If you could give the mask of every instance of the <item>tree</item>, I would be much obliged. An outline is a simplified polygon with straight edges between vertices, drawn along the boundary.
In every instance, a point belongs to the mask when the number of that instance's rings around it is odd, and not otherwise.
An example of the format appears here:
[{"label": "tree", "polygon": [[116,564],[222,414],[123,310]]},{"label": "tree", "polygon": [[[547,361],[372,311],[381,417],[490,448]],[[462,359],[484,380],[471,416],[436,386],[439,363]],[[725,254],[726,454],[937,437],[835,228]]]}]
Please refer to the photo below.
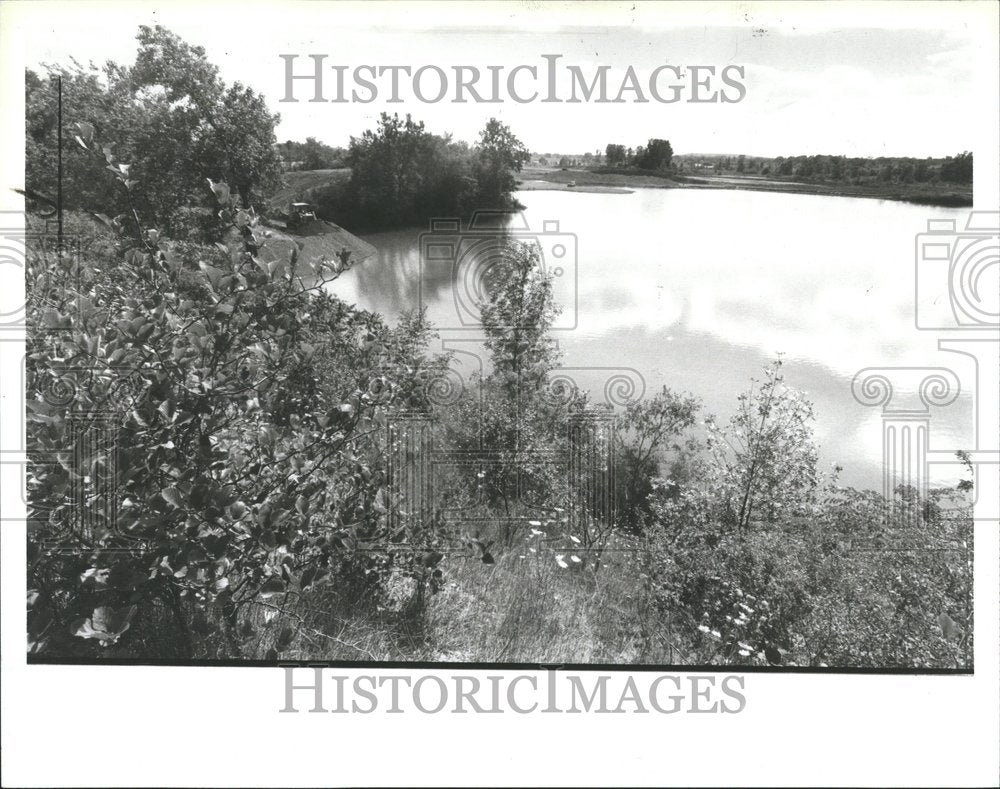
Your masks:
[{"label": "tree", "polygon": [[220,178],[235,186],[244,207],[260,207],[266,194],[277,184],[280,167],[274,145],[274,127],[279,117],[268,112],[263,96],[237,82],[226,90],[217,106],[205,115],[214,132],[207,139],[202,155],[203,172],[220,172]]},{"label": "tree", "polygon": [[517,505],[526,506],[528,502],[554,501],[557,484],[552,464],[544,462],[544,456],[566,441],[565,422],[558,417],[575,398],[572,392],[563,404],[550,405],[545,398],[546,379],[559,354],[548,336],[556,312],[552,292],[551,275],[542,267],[538,246],[501,238],[494,253],[489,256],[493,264],[484,274],[485,299],[480,310],[486,349],[490,355],[491,371],[479,384],[477,395],[463,401],[459,410],[458,450],[473,450],[487,445],[497,458],[466,484],[478,489],[490,507],[499,507],[509,517]]},{"label": "tree", "polygon": [[415,121],[408,115],[403,119],[383,113],[376,129],[367,131],[359,138],[352,137],[348,154],[348,163],[352,170],[349,190],[351,198],[340,210],[361,226],[386,226],[420,222],[434,216],[458,216],[468,212],[479,187],[472,166],[473,154],[467,144],[427,132],[422,122]]},{"label": "tree", "polygon": [[942,181],[963,184],[968,184],[973,182],[973,153],[966,151],[953,157],[949,157],[941,167],[940,172],[940,177]]},{"label": "tree", "polygon": [[538,390],[558,356],[548,334],[558,310],[553,301],[551,276],[542,266],[538,246],[515,241],[503,241],[494,263],[484,275],[487,298],[481,309],[481,317],[486,347],[490,354],[493,369],[490,377],[513,397],[525,390]]},{"label": "tree", "polygon": [[[131,195],[134,204],[152,221],[169,230],[178,210],[199,202],[204,209],[212,208],[202,194],[205,176],[233,185],[244,207],[260,206],[265,193],[276,184],[280,169],[273,131],[279,117],[269,112],[262,96],[238,83],[228,87],[201,47],[192,46],[162,26],[141,26],[137,36],[139,46],[135,63],[130,69],[109,61],[101,71],[92,66],[50,70],[45,80],[32,73],[27,79],[27,171],[29,188],[51,195],[55,180],[57,138],[55,132],[58,76],[62,78],[64,128],[71,129],[81,122],[105,139],[115,141],[114,152],[120,159],[129,161],[133,180],[144,182],[144,188]],[[64,199],[66,208],[82,207],[115,216],[127,207],[101,163],[75,149],[64,147]]]},{"label": "tree", "polygon": [[408,113],[403,120],[396,114],[382,113],[375,130],[366,130],[360,138],[351,137],[347,162],[351,168],[351,187],[361,213],[376,225],[388,223],[393,220],[409,221],[418,217],[418,201],[426,174],[424,170],[430,149],[430,135],[425,131],[424,124],[413,120]]},{"label": "tree", "polygon": [[764,370],[765,375],[762,381],[754,379],[751,388],[738,397],[739,408],[725,430],[711,420],[706,423],[709,431],[708,446],[712,458],[710,475],[725,507],[724,518],[741,532],[749,529],[755,516],[765,515],[772,519],[778,511],[808,503],[818,483],[817,461],[818,451],[812,436],[813,407],[799,392],[784,386],[780,359]]},{"label": "tree", "polygon": [[514,206],[512,194],[516,187],[515,173],[520,172],[524,164],[530,160],[530,154],[524,145],[513,133],[509,127],[492,117],[481,132],[475,151],[474,173],[477,183],[477,209],[506,209]]},{"label": "tree", "polygon": [[608,144],[605,152],[608,166],[620,166],[626,164],[626,151],[624,145],[614,144]]},{"label": "tree", "polygon": [[669,141],[652,137],[644,148],[636,153],[637,165],[640,169],[655,171],[661,171],[669,169],[673,155],[673,151]]}]

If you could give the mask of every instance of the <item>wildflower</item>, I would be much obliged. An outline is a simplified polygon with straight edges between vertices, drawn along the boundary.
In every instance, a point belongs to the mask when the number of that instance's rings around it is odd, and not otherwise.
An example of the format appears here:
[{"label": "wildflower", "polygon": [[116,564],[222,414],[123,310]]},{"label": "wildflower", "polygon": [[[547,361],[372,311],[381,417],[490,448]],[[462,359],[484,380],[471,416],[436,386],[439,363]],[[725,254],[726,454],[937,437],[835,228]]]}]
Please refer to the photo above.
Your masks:
[{"label": "wildflower", "polygon": [[532,526],[537,527],[542,525],[541,521],[535,520],[529,520],[528,522],[530,526]]},{"label": "wildflower", "polygon": [[574,536],[570,536],[570,539],[576,544],[580,544],[581,541],[576,537]]},{"label": "wildflower", "polygon": [[573,555],[569,558],[575,563],[580,563],[581,559],[577,556]]},{"label": "wildflower", "polygon": [[711,630],[710,633],[714,638],[721,639],[721,633],[717,630]]},{"label": "wildflower", "polygon": [[564,555],[556,555],[555,559],[557,564],[562,568],[566,569],[569,565],[564,561]]},{"label": "wildflower", "polygon": [[703,633],[709,633],[710,631],[709,627],[705,625],[699,625],[697,629]]},{"label": "wildflower", "polygon": [[738,642],[738,646],[742,649],[740,650],[745,650],[749,653],[751,650],[752,652],[752,647],[744,642]]},{"label": "wildflower", "polygon": [[739,650],[739,654],[744,657],[746,657],[750,655],[750,651],[744,649],[740,649],[742,650]]}]

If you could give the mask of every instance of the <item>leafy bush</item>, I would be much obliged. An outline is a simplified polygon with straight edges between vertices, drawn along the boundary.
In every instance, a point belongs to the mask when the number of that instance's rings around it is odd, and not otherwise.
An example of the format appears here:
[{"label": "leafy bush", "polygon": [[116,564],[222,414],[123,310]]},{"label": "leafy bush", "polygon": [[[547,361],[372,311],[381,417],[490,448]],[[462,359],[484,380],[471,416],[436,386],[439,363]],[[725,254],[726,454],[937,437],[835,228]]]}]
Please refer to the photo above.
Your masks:
[{"label": "leafy bush", "polygon": [[764,381],[739,398],[740,406],[728,432],[709,426],[715,452],[695,464],[690,480],[676,491],[662,485],[653,495],[652,584],[657,603],[688,642],[697,662],[831,666],[918,666],[971,667],[972,524],[968,511],[949,499],[953,491],[934,491],[926,501],[906,490],[890,503],[873,493],[817,483],[808,404],[782,384],[773,366]]},{"label": "leafy bush", "polygon": [[694,425],[701,404],[696,398],[675,393],[665,387],[649,400],[629,402],[618,417],[616,425],[615,488],[617,524],[628,532],[642,532],[650,514],[650,498],[658,479],[666,474],[668,481],[660,483],[675,491],[691,466],[690,457],[698,448],[698,442],[690,436],[682,440],[682,435]]},{"label": "leafy bush", "polygon": [[710,457],[710,472],[723,508],[720,517],[741,531],[749,529],[753,520],[763,518],[772,522],[779,513],[808,506],[819,482],[817,467],[818,450],[812,436],[813,406],[798,392],[784,385],[780,359],[764,370],[764,380],[753,379],[750,390],[738,396],[738,409],[725,430],[711,419],[706,422],[708,432],[707,447]]},{"label": "leafy bush", "polygon": [[432,548],[433,530],[390,536],[381,435],[392,412],[423,407],[422,381],[438,364],[422,356],[429,329],[420,315],[394,330],[320,292],[348,261],[305,261],[270,250],[253,210],[245,210],[226,184],[209,182],[221,222],[220,242],[212,246],[174,242],[142,221],[131,195],[144,186],[84,125],[79,144],[114,171],[129,212],[113,219],[98,215],[114,241],[93,245],[78,259],[40,243],[30,250],[27,420],[32,462],[29,469],[29,649],[67,654],[86,652],[85,642],[117,645],[127,654],[194,654],[199,639],[219,629],[234,653],[252,632],[248,610],[322,584],[337,584],[359,575],[366,589],[380,589],[395,571],[425,577],[417,555]]}]

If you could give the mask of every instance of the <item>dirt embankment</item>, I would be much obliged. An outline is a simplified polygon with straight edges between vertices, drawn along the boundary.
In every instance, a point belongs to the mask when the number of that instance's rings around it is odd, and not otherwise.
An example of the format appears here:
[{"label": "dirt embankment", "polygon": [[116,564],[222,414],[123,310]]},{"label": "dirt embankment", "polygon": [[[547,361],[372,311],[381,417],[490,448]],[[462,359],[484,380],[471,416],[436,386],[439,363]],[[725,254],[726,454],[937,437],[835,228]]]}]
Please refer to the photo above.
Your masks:
[{"label": "dirt embankment", "polygon": [[323,259],[334,261],[343,258],[347,252],[352,265],[359,263],[375,254],[377,250],[374,246],[334,223],[322,220],[309,221],[290,229],[281,220],[269,220],[267,224],[271,234],[266,247],[273,252],[280,250],[283,255],[289,254],[293,246],[297,249],[299,260],[312,261]]}]

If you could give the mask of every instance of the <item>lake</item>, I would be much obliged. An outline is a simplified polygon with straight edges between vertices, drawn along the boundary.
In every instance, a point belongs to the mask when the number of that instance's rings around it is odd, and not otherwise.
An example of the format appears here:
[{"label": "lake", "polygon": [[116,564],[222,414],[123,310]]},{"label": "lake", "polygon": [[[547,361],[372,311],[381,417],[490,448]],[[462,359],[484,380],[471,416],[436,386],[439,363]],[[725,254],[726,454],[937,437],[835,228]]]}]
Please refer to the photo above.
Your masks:
[{"label": "lake", "polygon": [[[881,484],[881,409],[863,406],[853,399],[850,383],[859,369],[871,366],[949,366],[966,382],[972,369],[963,356],[937,351],[936,335],[914,329],[914,236],[926,230],[928,219],[954,218],[963,224],[966,211],[867,199],[725,190],[636,189],[631,195],[538,190],[518,193],[527,227],[537,235],[556,280],[555,293],[562,310],[555,333],[569,374],[602,401],[607,379],[618,381],[609,388],[612,397],[657,390],[664,385],[701,396],[706,410],[724,419],[733,411],[737,396],[779,352],[784,355],[786,383],[806,392],[817,410],[816,434],[824,466],[841,464],[843,484],[879,489]],[[379,252],[333,284],[338,295],[390,319],[421,302],[451,348],[477,349],[473,300],[478,286],[474,268],[450,265],[456,233],[443,228],[432,234],[420,228],[365,235]],[[971,446],[971,396],[965,391],[952,405],[933,411],[930,449],[951,449]],[[421,267],[421,243],[438,262]],[[949,468],[937,479],[952,482],[960,472]],[[896,395],[914,397],[904,385]]]}]

